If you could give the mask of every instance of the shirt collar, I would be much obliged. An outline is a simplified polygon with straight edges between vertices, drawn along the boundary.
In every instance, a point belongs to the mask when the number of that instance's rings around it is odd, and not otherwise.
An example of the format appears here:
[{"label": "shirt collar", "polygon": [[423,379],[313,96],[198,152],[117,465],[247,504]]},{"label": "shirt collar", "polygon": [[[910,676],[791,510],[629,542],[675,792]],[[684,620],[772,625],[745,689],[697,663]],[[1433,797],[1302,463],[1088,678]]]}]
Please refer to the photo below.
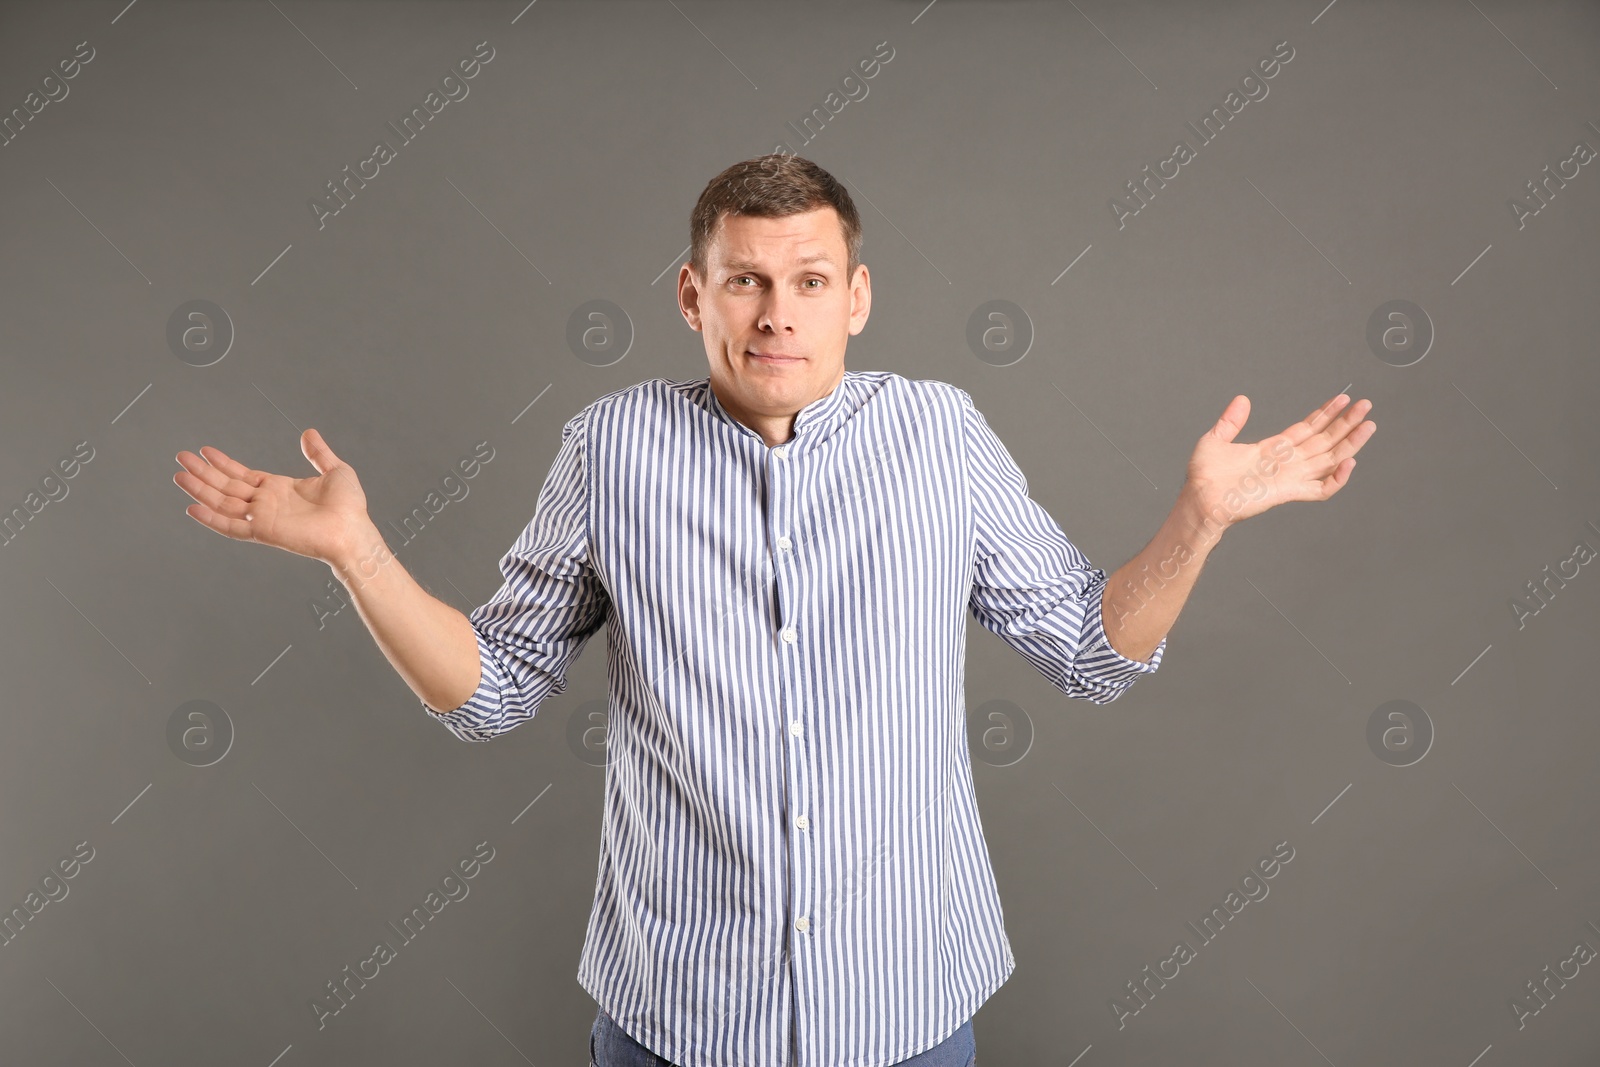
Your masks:
[{"label": "shirt collar", "polygon": [[[850,413],[852,406],[849,401],[855,390],[856,373],[847,370],[831,392],[812,401],[797,412],[793,427],[793,438],[797,439],[804,436],[811,442],[822,439]],[[717,417],[744,434],[760,439],[759,433],[732,417],[717,398],[708,376],[703,382],[703,406]]]}]

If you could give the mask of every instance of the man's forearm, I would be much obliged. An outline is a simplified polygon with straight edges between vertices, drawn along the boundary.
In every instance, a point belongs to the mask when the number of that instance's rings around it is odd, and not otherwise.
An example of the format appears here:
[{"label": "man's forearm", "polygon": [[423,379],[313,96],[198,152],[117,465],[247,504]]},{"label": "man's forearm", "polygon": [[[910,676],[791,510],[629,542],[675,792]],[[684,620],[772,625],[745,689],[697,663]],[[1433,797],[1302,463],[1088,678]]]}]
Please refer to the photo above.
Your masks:
[{"label": "man's forearm", "polygon": [[475,633],[467,616],[423,590],[389,550],[376,526],[372,526],[351,540],[350,548],[329,565],[345,586],[359,614],[390,663],[422,701],[433,711],[448,711],[461,705],[474,693],[480,681],[480,666]]},{"label": "man's forearm", "polygon": [[1227,526],[1216,518],[1206,518],[1189,494],[1181,492],[1178,501],[1153,539],[1139,553],[1108,577],[1101,598],[1102,619],[1112,647],[1120,654],[1134,660],[1147,661],[1176,620],[1197,579],[1204,562]]}]

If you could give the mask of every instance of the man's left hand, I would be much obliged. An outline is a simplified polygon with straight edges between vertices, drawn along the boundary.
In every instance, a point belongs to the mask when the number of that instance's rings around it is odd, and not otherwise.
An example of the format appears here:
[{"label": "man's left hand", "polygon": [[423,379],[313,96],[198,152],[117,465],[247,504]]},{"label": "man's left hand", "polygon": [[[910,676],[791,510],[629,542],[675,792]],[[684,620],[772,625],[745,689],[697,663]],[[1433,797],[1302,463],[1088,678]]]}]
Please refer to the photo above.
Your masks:
[{"label": "man's left hand", "polygon": [[1190,459],[1183,494],[1206,516],[1230,525],[1288,501],[1318,501],[1328,499],[1345,486],[1356,463],[1353,457],[1377,430],[1374,421],[1360,421],[1373,405],[1365,399],[1352,403],[1343,392],[1278,434],[1251,444],[1234,442],[1249,417],[1250,401],[1246,395],[1235,396],[1212,429],[1201,437]]}]

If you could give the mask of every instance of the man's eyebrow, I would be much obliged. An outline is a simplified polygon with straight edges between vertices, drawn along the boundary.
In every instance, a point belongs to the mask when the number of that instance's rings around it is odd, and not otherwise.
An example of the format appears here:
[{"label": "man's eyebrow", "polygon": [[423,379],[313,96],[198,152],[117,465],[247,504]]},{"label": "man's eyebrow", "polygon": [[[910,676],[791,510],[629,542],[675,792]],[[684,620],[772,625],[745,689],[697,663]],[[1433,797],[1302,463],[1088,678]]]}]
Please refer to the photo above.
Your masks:
[{"label": "man's eyebrow", "polygon": [[[821,262],[826,263],[831,266],[837,266],[828,253],[816,253],[795,261],[799,265],[803,265]],[[727,270],[737,271],[759,270],[759,265],[747,260],[725,261],[724,266]]]}]

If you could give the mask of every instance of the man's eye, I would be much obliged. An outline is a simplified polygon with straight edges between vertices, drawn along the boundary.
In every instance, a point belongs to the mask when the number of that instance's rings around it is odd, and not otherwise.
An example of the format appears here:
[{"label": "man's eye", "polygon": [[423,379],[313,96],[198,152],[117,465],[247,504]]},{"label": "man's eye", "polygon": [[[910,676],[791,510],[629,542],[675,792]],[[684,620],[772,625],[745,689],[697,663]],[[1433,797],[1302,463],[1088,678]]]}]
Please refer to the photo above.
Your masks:
[{"label": "man's eye", "polygon": [[[754,283],[756,280],[749,276],[738,276],[730,281],[737,287],[751,287],[738,284],[747,281]],[[817,282],[817,287],[821,287],[825,283],[824,279],[814,277],[806,279],[807,283]]]}]

